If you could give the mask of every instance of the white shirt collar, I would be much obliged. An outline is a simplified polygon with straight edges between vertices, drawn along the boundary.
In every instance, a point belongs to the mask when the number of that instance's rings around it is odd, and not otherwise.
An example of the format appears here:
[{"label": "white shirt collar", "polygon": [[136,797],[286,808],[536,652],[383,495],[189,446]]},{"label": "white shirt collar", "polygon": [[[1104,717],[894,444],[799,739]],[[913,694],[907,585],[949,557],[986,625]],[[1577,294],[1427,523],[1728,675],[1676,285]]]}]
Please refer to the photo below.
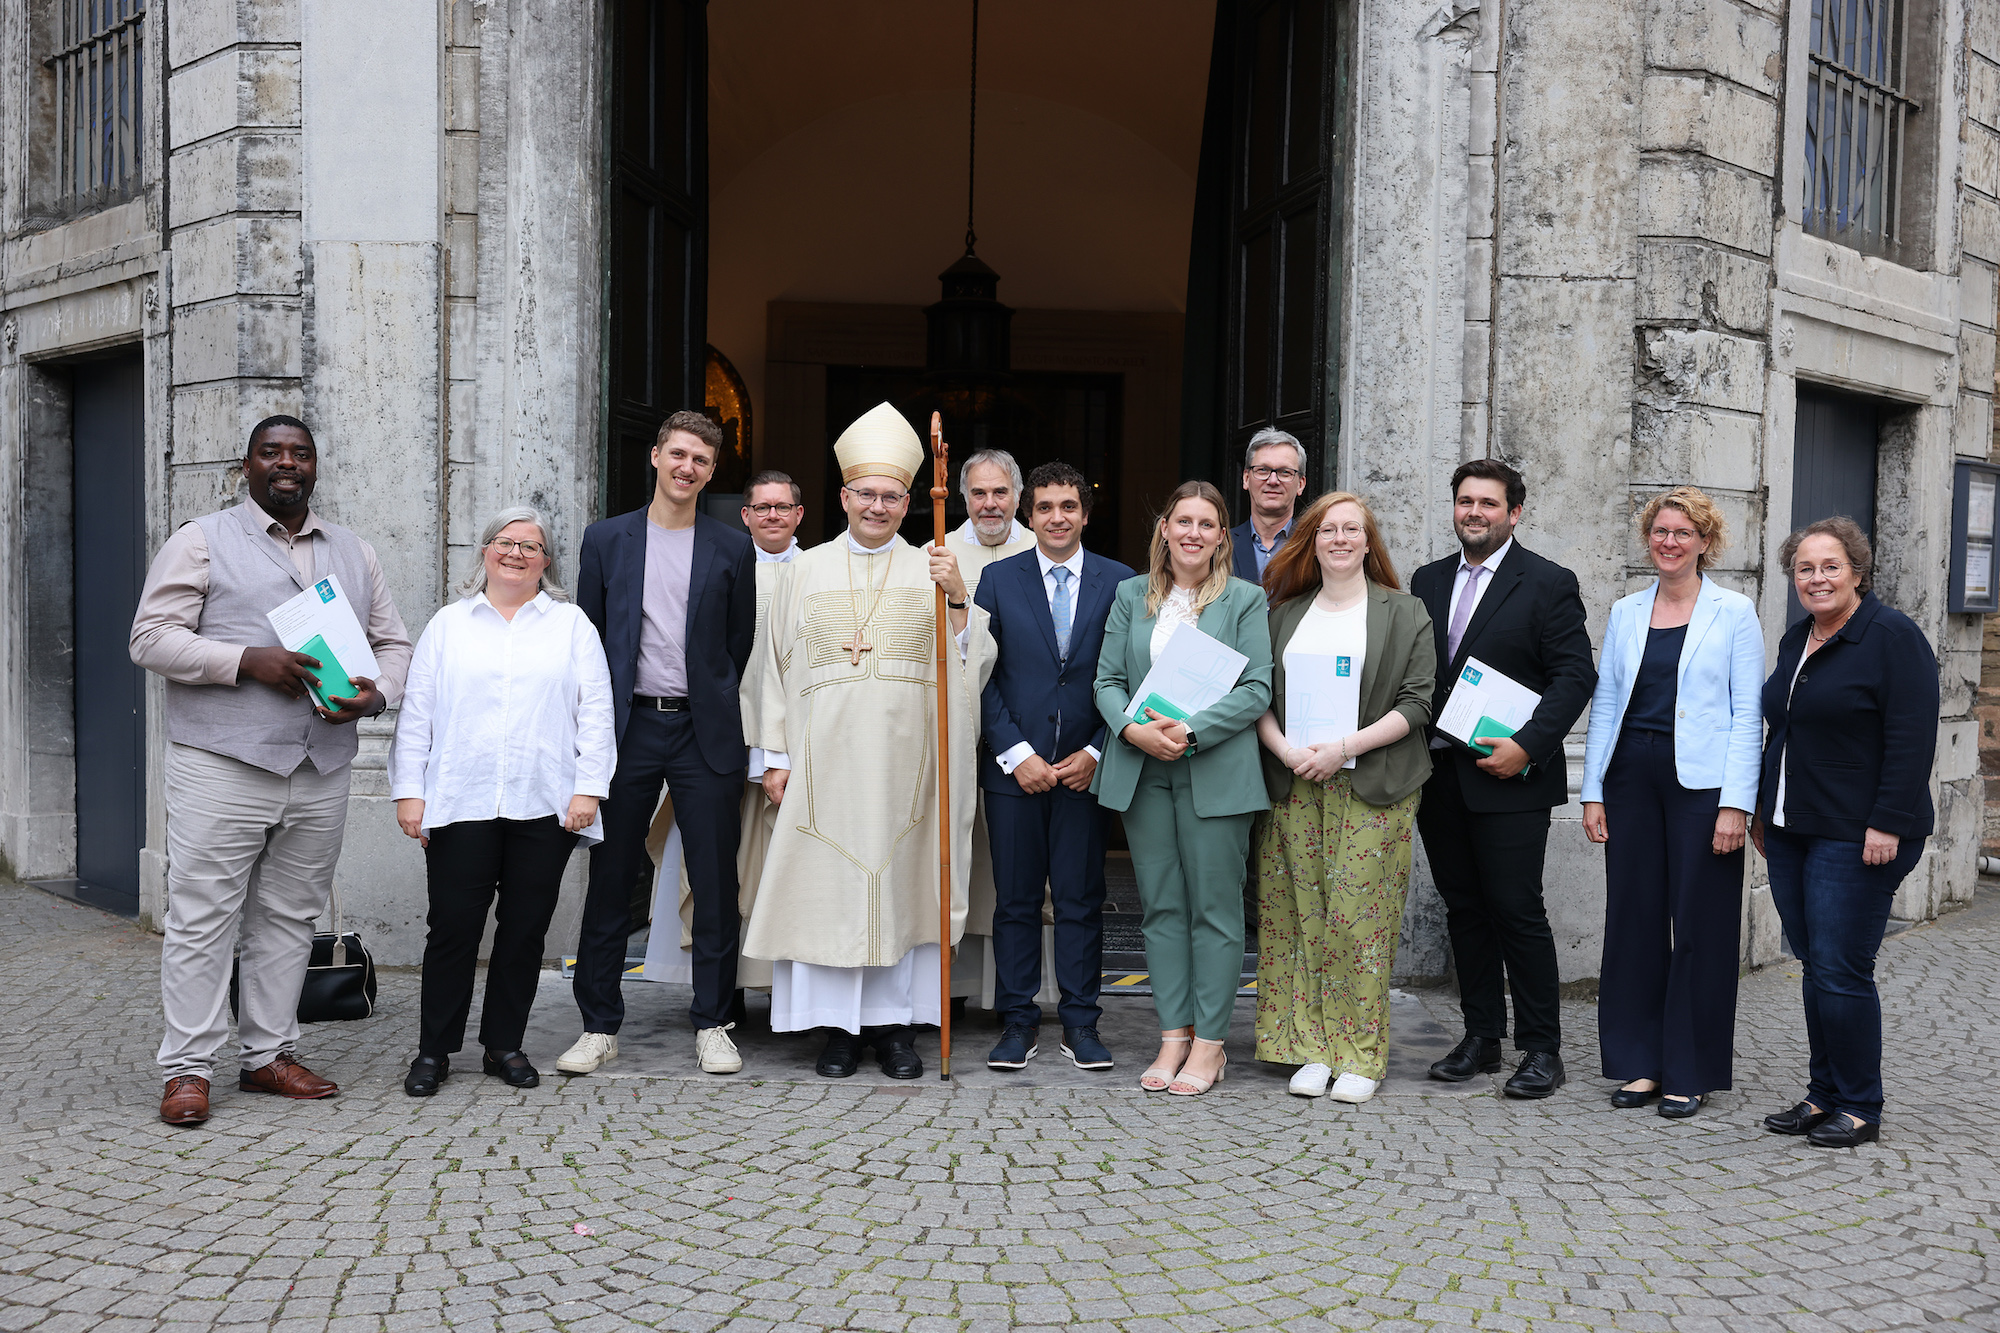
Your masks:
[{"label": "white shirt collar", "polygon": [[[541,590],[520,608],[520,610],[534,609],[545,614],[549,611],[553,602],[546,590]],[[482,588],[471,600],[478,606],[483,606],[496,615],[500,614],[488,597],[486,590]]]},{"label": "white shirt collar", "polygon": [[755,547],[755,555],[756,563],[790,563],[801,550],[795,537],[785,550],[775,554],[767,553],[760,547]]},{"label": "white shirt collar", "polygon": [[845,539],[849,550],[854,553],[865,555],[881,554],[891,549],[896,543],[899,534],[892,534],[889,540],[879,547],[872,550],[862,545],[854,535],[851,528],[844,532]]},{"label": "white shirt collar", "polygon": [[[1489,576],[1496,574],[1503,560],[1514,544],[1511,535],[1499,548],[1481,563]],[[1465,557],[1462,547],[1456,572],[1461,573],[1472,567]]]},{"label": "white shirt collar", "polygon": [[[1084,548],[1080,545],[1070,558],[1060,563],[1062,567],[1069,570],[1073,580],[1080,582],[1084,565]],[[1056,567],[1058,562],[1052,561],[1037,544],[1035,552],[1042,578],[1046,581],[1050,576],[1051,570]]]},{"label": "white shirt collar", "polygon": [[[973,522],[969,518],[953,535],[968,545],[978,545],[982,544]],[[1032,532],[1017,520],[1013,520],[1008,538],[1002,545],[1010,545],[1033,538]]]}]

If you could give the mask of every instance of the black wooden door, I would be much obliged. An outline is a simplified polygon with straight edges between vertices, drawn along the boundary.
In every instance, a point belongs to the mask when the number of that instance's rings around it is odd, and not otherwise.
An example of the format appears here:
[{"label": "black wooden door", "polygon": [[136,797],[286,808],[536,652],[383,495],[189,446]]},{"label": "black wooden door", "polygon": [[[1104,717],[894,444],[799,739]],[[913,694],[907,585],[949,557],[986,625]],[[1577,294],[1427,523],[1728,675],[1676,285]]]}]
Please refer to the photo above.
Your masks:
[{"label": "black wooden door", "polygon": [[129,658],[129,636],[145,572],[143,371],[137,352],[76,366],[73,376],[74,543],[74,693],[78,878],[101,895],[123,898],[136,914],[139,885],[139,852],[144,839],[145,747],[144,676]]},{"label": "black wooden door", "polygon": [[659,425],[672,411],[702,407],[705,401],[707,172],[705,0],[605,0],[609,50],[606,341],[604,512],[619,513],[643,506],[653,492],[649,453]]},{"label": "black wooden door", "polygon": [[[1797,392],[1793,462],[1792,521],[1794,530],[1821,519],[1842,514],[1854,520],[1873,542],[1882,405],[1874,399],[1801,384]],[[1805,614],[1793,588],[1788,594],[1788,621],[1795,621]]]}]

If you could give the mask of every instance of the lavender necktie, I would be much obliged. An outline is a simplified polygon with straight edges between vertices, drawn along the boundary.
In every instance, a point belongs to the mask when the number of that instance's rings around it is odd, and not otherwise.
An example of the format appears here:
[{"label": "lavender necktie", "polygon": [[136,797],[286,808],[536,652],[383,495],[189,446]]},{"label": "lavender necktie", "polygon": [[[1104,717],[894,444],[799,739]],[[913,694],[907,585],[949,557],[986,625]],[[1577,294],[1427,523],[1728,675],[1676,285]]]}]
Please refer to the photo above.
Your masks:
[{"label": "lavender necktie", "polygon": [[1480,577],[1488,572],[1483,565],[1468,566],[1468,576],[1453,613],[1448,632],[1448,660],[1455,661],[1458,655],[1459,646],[1474,606]]}]

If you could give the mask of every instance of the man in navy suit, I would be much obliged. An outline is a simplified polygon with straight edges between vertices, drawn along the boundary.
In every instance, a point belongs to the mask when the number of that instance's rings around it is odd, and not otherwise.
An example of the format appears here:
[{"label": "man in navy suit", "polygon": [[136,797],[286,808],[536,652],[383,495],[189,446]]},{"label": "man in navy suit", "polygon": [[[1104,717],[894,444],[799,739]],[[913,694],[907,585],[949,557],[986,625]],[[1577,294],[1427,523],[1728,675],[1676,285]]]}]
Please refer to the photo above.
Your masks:
[{"label": "man in navy suit", "polygon": [[982,696],[982,751],[979,769],[997,886],[991,939],[996,965],[995,1006],[1006,1026],[987,1063],[995,1069],[1020,1069],[1037,1053],[1044,885],[1053,898],[1055,966],[1064,1036],[1061,1050],[1079,1069],[1108,1070],[1114,1062],[1098,1035],[1104,889],[1104,814],[1089,789],[1105,737],[1093,697],[1097,660],[1116,585],[1135,573],[1120,563],[1081,549],[1093,495],[1087,479],[1065,463],[1036,467],[1025,486],[1029,523],[1038,547],[987,567],[974,598],[988,612],[998,657]]},{"label": "man in navy suit", "polygon": [[644,843],[664,784],[672,793],[692,896],[693,1021],[698,1061],[707,1073],[732,1073],[742,1064],[729,1036],[740,936],[736,859],[747,758],[737,691],[753,643],[756,609],[755,549],[748,535],[698,511],[699,494],[712,477],[723,439],[719,427],[699,412],[679,411],[663,423],[651,454],[657,486],[649,507],[591,524],[582,541],[576,599],[603,639],[613,687],[618,763],[602,810],[604,839],[593,849],[574,974],[574,991],[585,1033],[556,1063],[562,1073],[588,1074],[617,1054],[616,1036],[624,1014],[621,988],[634,885],[652,868]]},{"label": "man in navy suit", "polygon": [[1293,434],[1274,428],[1264,428],[1253,436],[1246,450],[1242,484],[1250,499],[1251,517],[1233,530],[1232,575],[1259,584],[1270,558],[1289,538],[1296,505],[1306,486],[1306,451]]}]

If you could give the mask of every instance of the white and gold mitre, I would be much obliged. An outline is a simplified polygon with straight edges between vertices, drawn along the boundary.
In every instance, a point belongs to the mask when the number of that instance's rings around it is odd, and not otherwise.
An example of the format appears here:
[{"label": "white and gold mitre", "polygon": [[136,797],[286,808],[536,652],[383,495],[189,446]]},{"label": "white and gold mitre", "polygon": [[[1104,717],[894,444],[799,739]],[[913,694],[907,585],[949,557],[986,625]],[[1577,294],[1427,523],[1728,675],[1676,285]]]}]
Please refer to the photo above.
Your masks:
[{"label": "white and gold mitre", "polygon": [[852,423],[835,442],[834,449],[844,483],[866,476],[893,477],[906,487],[910,486],[924,461],[925,452],[919,437],[901,413],[884,401]]}]

